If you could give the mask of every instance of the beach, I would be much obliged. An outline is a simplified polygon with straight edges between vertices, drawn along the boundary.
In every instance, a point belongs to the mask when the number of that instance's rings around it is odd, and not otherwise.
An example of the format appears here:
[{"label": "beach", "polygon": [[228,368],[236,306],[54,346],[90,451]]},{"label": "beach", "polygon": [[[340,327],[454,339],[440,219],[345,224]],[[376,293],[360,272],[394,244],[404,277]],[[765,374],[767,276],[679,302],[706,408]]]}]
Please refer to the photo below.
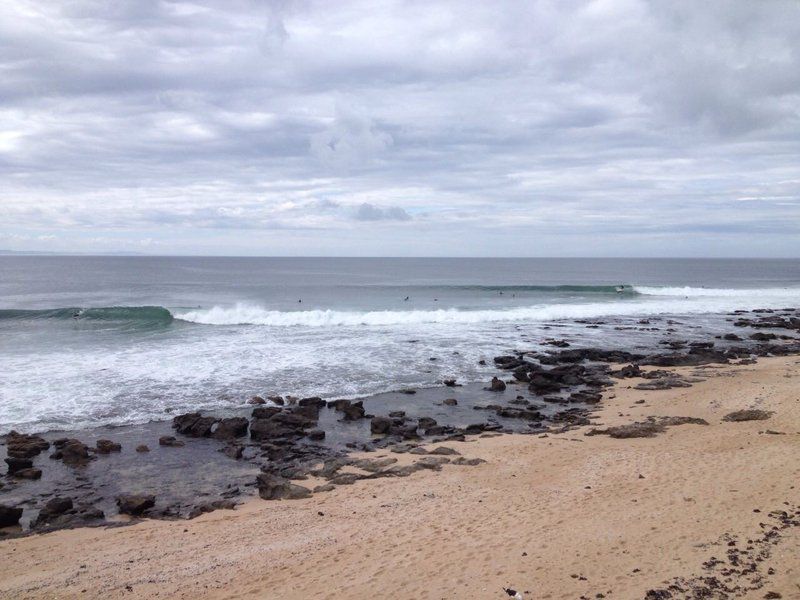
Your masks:
[{"label": "beach", "polygon": [[[504,598],[508,587],[528,598],[688,598],[692,592],[655,595],[675,585],[686,590],[707,586],[702,578],[712,576],[735,591],[712,591],[711,598],[797,598],[800,594],[800,534],[796,525],[800,407],[797,394],[800,359],[790,356],[759,359],[756,364],[681,367],[674,370],[692,380],[691,387],[644,391],[635,389],[636,378],[623,379],[607,390],[592,425],[556,434],[479,437],[445,444],[463,456],[487,461],[473,466],[444,465],[440,471],[422,470],[407,477],[359,481],[307,499],[266,502],[256,498],[233,510],[216,511],[189,521],[146,520],[130,526],[65,530],[0,542],[0,596],[7,598]],[[709,423],[673,425],[651,438],[616,439],[605,435],[584,435],[592,429],[645,421],[649,417],[696,417]],[[722,417],[734,411],[753,408],[772,412],[766,420],[727,423]],[[730,550],[743,551],[741,563],[756,565],[750,574],[730,565]],[[377,450],[369,458],[396,456],[406,462],[417,457]],[[783,526],[772,511],[787,511]],[[774,525],[780,531],[762,540]]]}]

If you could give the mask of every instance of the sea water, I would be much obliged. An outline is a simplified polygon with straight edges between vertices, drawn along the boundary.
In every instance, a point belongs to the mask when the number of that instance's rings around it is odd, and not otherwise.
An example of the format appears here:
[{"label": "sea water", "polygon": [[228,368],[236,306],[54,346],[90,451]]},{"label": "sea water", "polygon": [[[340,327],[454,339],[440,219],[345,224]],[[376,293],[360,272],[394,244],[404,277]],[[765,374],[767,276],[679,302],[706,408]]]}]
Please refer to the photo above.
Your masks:
[{"label": "sea water", "polygon": [[484,379],[494,372],[491,357],[513,350],[541,350],[548,337],[562,339],[574,346],[652,348],[671,334],[685,339],[724,330],[730,311],[800,306],[800,260],[309,258],[110,257],[0,256],[0,430],[40,431],[163,420],[177,412],[242,406],[252,395],[285,394],[349,399],[404,387],[437,385],[451,376],[465,382]]}]

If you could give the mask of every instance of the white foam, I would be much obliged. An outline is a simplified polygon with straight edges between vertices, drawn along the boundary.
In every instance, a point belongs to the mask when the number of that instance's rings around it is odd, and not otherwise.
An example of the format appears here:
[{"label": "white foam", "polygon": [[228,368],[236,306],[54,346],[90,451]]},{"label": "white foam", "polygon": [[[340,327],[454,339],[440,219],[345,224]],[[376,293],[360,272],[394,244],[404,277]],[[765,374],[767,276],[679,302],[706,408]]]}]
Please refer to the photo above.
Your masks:
[{"label": "white foam", "polygon": [[439,323],[474,325],[485,323],[520,322],[537,322],[564,319],[581,319],[602,317],[668,314],[700,314],[761,307],[776,308],[800,303],[800,289],[716,290],[701,288],[662,288],[636,287],[642,296],[621,298],[617,301],[565,304],[543,304],[505,309],[462,310],[458,309],[419,310],[345,311],[329,310],[283,311],[270,310],[257,306],[240,304],[230,307],[215,306],[209,309],[196,310],[175,314],[176,318],[184,321],[208,325],[256,325],[276,327],[311,327],[402,326]]},{"label": "white foam", "polygon": [[800,288],[761,288],[753,289],[741,288],[737,289],[727,288],[681,287],[661,286],[657,287],[645,286],[633,286],[634,291],[642,295],[651,296],[694,298],[699,297],[710,298],[772,299],[788,302],[795,302],[800,301]]}]

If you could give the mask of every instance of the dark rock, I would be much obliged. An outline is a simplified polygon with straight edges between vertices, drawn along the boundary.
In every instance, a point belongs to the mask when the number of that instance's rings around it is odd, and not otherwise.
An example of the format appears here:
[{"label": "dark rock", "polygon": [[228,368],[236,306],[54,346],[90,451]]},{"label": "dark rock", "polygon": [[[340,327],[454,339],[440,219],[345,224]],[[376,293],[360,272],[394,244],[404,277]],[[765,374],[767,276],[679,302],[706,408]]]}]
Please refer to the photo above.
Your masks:
[{"label": "dark rock", "polygon": [[13,475],[19,471],[33,467],[33,460],[26,458],[6,457],[5,461],[8,465],[8,474]]},{"label": "dark rock", "polygon": [[450,387],[455,387],[456,385],[456,380],[454,379],[445,379],[443,382],[445,386]]},{"label": "dark rock", "polygon": [[223,419],[216,423],[212,434],[215,439],[220,439],[224,440],[237,438],[246,435],[249,423],[247,419],[243,417],[232,417]]},{"label": "dark rock", "polygon": [[192,437],[207,437],[211,435],[212,429],[219,420],[213,417],[204,417],[198,412],[179,415],[173,418],[173,427],[178,433]]},{"label": "dark rock", "polygon": [[21,434],[13,430],[7,434],[6,438],[7,456],[15,458],[31,458],[39,454],[50,447],[50,443],[37,435]]},{"label": "dark rock", "polygon": [[173,436],[163,436],[159,438],[159,445],[167,447],[182,447],[185,445],[183,441],[177,439]]},{"label": "dark rock", "polygon": [[17,525],[23,513],[23,509],[0,504],[0,527],[7,527]]},{"label": "dark rock", "polygon": [[777,339],[778,336],[772,333],[757,332],[749,336],[751,340],[762,341],[768,341],[772,340]]},{"label": "dark rock", "polygon": [[121,444],[105,439],[101,439],[96,441],[96,449],[98,454],[109,454],[112,452],[120,452],[122,448]]},{"label": "dark rock", "polygon": [[398,393],[409,395],[413,395],[417,393],[417,391],[413,389],[409,388],[404,388],[399,390],[398,389]]},{"label": "dark rock", "polygon": [[135,451],[138,453],[145,453],[150,451],[149,447],[145,444],[141,444],[136,447]]},{"label": "dark rock", "polygon": [[121,514],[139,515],[151,508],[155,505],[155,497],[152,495],[122,495],[116,498],[117,505]]},{"label": "dark rock", "polygon": [[389,417],[402,419],[402,418],[406,417],[406,415],[405,411],[393,411],[389,412]]},{"label": "dark rock", "polygon": [[765,420],[770,418],[774,414],[772,411],[768,411],[756,409],[750,409],[746,410],[742,410],[731,412],[723,417],[723,421],[730,422],[739,422],[757,420]]},{"label": "dark rock", "polygon": [[453,398],[448,398],[443,401],[443,405],[450,406],[454,406],[458,405],[457,399]]},{"label": "dark rock", "polygon": [[428,417],[420,417],[418,420],[418,427],[424,430],[431,428],[437,425],[437,421],[435,419]]},{"label": "dark rock", "polygon": [[324,408],[327,404],[325,401],[318,397],[308,397],[310,398],[305,398],[298,401],[298,406],[313,406],[319,408]]},{"label": "dark rock", "polygon": [[642,373],[641,368],[637,365],[630,364],[618,370],[609,372],[609,375],[616,378],[628,378],[641,377]]},{"label": "dark rock", "polygon": [[276,395],[271,395],[273,396],[268,396],[268,400],[275,404],[279,406],[283,406],[285,405],[285,401],[283,397]]},{"label": "dark rock", "polygon": [[257,476],[257,484],[259,491],[259,496],[263,499],[267,500],[288,499],[296,499],[309,497],[312,492],[308,488],[291,483],[284,479],[268,473],[262,473]]},{"label": "dark rock", "polygon": [[20,479],[36,480],[41,478],[42,474],[41,469],[35,468],[25,468],[17,471],[13,473],[13,477]]},{"label": "dark rock", "polygon": [[312,429],[307,432],[307,436],[310,440],[315,441],[320,441],[325,439],[326,435],[325,431],[321,429]]},{"label": "dark rock", "polygon": [[722,339],[730,341],[740,341],[743,339],[737,335],[732,333],[729,333],[722,336]]},{"label": "dark rock", "polygon": [[89,447],[76,439],[69,439],[60,447],[59,451],[60,457],[63,461],[66,464],[74,466],[85,464],[92,458],[89,453]]},{"label": "dark rock", "polygon": [[248,399],[248,404],[255,405],[261,405],[266,404],[266,400],[265,399],[261,397],[256,395],[257,396],[253,396],[249,401]]},{"label": "dark rock", "polygon": [[430,454],[435,455],[459,455],[460,453],[454,449],[444,446],[440,446],[430,451]]},{"label": "dark rock", "polygon": [[230,458],[237,460],[243,457],[244,447],[238,444],[228,444],[219,451]]},{"label": "dark rock", "polygon": [[671,377],[667,378],[662,378],[640,383],[633,387],[634,389],[641,390],[665,390],[675,388],[686,388],[691,387],[690,383],[677,377]]},{"label": "dark rock", "polygon": [[459,457],[453,460],[452,460],[451,464],[461,466],[476,466],[486,462],[485,460],[478,458],[474,458],[470,459],[463,457]]},{"label": "dark rock", "polygon": [[371,433],[376,434],[383,434],[388,433],[393,424],[392,420],[386,417],[377,416],[372,418],[370,425],[370,429]]},{"label": "dark rock", "polygon": [[263,407],[258,407],[254,408],[251,414],[252,418],[267,419],[280,412],[284,409],[274,406],[265,406]]},{"label": "dark rock", "polygon": [[496,377],[493,377],[489,387],[487,388],[489,391],[500,392],[504,391],[506,389],[506,385],[503,381]]}]

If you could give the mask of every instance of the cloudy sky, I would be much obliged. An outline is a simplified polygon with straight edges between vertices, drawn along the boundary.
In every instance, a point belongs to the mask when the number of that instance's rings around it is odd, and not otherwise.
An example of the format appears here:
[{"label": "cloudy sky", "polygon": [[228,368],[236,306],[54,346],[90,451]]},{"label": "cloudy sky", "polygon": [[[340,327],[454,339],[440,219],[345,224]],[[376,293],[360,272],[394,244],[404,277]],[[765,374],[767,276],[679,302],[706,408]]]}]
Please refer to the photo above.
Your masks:
[{"label": "cloudy sky", "polygon": [[524,2],[167,0],[4,0],[0,5],[0,248],[20,250],[273,255],[800,256],[800,2],[793,0],[651,0],[547,0]]}]

